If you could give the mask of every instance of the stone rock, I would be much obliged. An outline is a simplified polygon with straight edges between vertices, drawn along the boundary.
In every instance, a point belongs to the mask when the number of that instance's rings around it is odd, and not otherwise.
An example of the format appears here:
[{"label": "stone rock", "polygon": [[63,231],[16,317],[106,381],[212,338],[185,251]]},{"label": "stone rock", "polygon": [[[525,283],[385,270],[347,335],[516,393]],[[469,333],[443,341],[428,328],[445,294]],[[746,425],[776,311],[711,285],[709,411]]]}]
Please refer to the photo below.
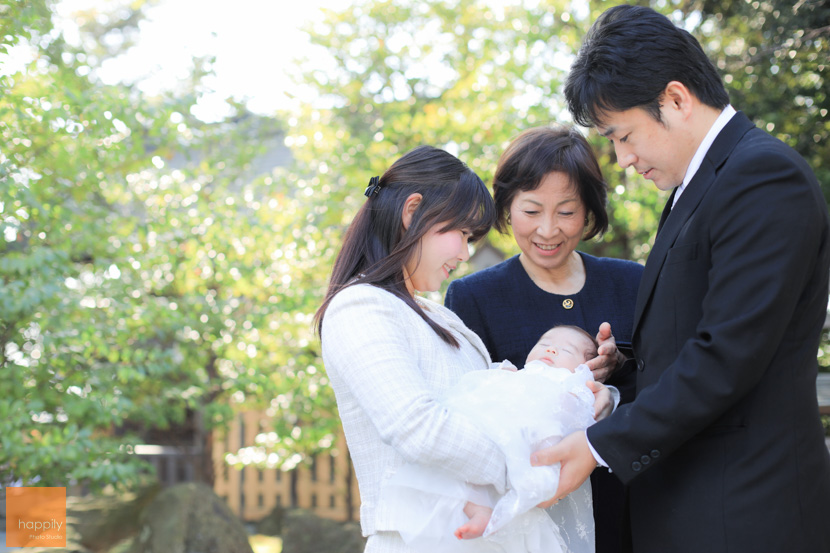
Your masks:
[{"label": "stone rock", "polygon": [[141,488],[134,492],[121,493],[117,494],[109,491],[85,496],[67,496],[66,527],[67,542],[65,547],[35,548],[28,548],[26,552],[37,553],[99,553],[108,551],[112,547],[138,531],[140,514],[145,507],[159,493],[159,485],[149,485]]},{"label": "stone rock", "polygon": [[187,483],[173,486],[160,493],[150,505],[142,512],[140,529],[133,543],[131,553],[253,553],[243,524],[207,485],[195,483]]},{"label": "stone rock", "polygon": [[160,486],[156,484],[139,489],[135,492],[119,493],[102,493],[79,497],[67,497],[67,537],[76,541],[92,551],[106,551],[119,542],[138,532],[141,514],[160,492]]},{"label": "stone rock", "polygon": [[93,553],[88,549],[87,549],[82,545],[72,541],[69,537],[67,541],[66,547],[31,548],[26,548],[27,553]]},{"label": "stone rock", "polygon": [[283,531],[283,522],[286,510],[284,507],[277,506],[267,515],[256,524],[256,533],[271,536],[281,536]]},{"label": "stone rock", "polygon": [[366,540],[361,534],[359,523],[354,522],[340,523],[327,519],[320,518],[305,510],[298,509],[286,511],[283,520],[283,544],[282,553],[362,553],[365,547]]},{"label": "stone rock", "polygon": [[107,553],[129,553],[132,549],[135,540],[135,536],[131,536],[119,542],[112,547],[105,552]]}]

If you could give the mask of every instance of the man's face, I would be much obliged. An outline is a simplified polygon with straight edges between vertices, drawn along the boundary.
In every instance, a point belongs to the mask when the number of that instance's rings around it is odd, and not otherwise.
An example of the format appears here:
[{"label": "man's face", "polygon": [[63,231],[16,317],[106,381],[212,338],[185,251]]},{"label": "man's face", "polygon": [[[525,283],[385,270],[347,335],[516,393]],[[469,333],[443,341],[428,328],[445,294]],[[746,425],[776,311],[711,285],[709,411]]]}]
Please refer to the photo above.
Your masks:
[{"label": "man's face", "polygon": [[661,106],[662,122],[656,121],[653,116],[641,108],[633,108],[625,111],[607,112],[601,125],[596,129],[611,141],[615,149],[619,165],[624,169],[630,166],[647,179],[652,180],[659,190],[669,190],[681,184],[697,146],[685,130],[685,122],[677,111],[670,106]]}]

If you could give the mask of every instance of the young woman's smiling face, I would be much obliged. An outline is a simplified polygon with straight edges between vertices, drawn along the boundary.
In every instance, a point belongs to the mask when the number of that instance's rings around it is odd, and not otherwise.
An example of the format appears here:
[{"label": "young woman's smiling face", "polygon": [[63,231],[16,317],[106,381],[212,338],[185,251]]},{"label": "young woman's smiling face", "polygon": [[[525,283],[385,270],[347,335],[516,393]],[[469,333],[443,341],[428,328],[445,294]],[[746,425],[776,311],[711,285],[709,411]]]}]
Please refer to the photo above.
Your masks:
[{"label": "young woman's smiling face", "polygon": [[554,270],[564,266],[576,248],[584,233],[586,222],[586,210],[576,188],[565,173],[553,172],[546,175],[535,190],[517,192],[510,206],[510,220],[515,240],[522,252],[523,262],[529,263],[541,270]]},{"label": "young woman's smiling face", "polygon": [[460,262],[466,262],[469,258],[469,242],[470,233],[466,230],[451,230],[444,232],[439,232],[446,224],[436,224],[420,239],[420,246],[412,257],[405,265],[405,272],[407,288],[412,293],[417,290],[423,292],[439,290],[444,281]]}]

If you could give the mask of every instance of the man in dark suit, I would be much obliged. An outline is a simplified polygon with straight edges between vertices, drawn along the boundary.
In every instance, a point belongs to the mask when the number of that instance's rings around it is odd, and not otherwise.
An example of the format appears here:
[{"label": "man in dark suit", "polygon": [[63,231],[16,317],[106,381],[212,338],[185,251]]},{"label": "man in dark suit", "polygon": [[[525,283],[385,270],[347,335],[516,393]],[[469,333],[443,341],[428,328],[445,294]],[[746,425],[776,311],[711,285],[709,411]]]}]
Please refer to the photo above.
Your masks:
[{"label": "man in dark suit", "polygon": [[827,209],[815,176],[801,157],[784,144],[753,125],[745,115],[733,109],[716,70],[692,36],[649,8],[619,5],[605,12],[592,26],[570,72],[565,93],[575,121],[596,129],[613,142],[620,166],[632,167],[662,190],[672,190],[637,295],[633,342],[637,366],[637,398],[604,420],[533,456],[535,465],[562,462],[560,488],[552,502],[576,488],[600,462],[628,485],[633,549],[636,553],[721,552],[830,552],[830,464],[816,399],[817,347],[827,308],[830,243]]}]

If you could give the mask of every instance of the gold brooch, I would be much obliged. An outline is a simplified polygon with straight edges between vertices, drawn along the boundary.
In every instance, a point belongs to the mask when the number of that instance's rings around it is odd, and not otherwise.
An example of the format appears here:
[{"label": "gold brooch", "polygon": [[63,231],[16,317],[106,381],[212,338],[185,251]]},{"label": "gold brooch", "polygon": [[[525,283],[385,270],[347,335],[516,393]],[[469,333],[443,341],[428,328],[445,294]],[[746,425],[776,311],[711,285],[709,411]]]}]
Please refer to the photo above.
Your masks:
[{"label": "gold brooch", "polygon": [[564,299],[562,303],[563,308],[567,309],[569,310],[573,308],[574,304],[574,303],[572,299]]}]

